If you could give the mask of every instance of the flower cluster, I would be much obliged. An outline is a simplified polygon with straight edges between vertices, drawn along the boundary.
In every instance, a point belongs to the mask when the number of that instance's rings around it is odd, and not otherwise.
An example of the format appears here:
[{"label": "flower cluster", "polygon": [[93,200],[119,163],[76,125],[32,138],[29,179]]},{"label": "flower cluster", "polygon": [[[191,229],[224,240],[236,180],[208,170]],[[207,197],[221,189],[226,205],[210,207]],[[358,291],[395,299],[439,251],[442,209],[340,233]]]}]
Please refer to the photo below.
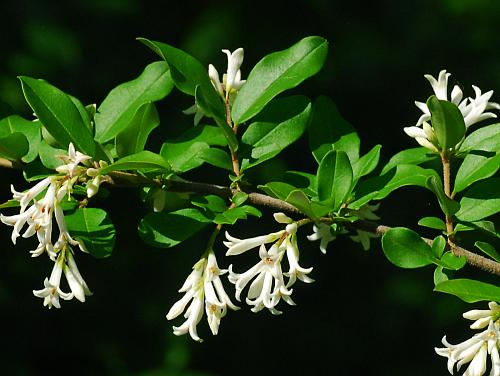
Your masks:
[{"label": "flower cluster", "polygon": [[177,317],[185,310],[189,302],[190,304],[184,315],[186,319],[184,323],[178,327],[173,326],[173,331],[175,335],[181,335],[189,333],[192,339],[199,342],[203,342],[197,333],[197,326],[203,316],[204,307],[212,334],[217,336],[221,318],[225,316],[228,308],[235,310],[240,309],[234,305],[226,293],[219,276],[226,273],[227,269],[219,269],[214,251],[210,250],[193,266],[193,270],[187,278],[179,291],[185,295],[172,306],[166,316],[169,321]]},{"label": "flower cluster", "polygon": [[463,317],[474,321],[470,328],[477,329],[482,329],[486,327],[488,329],[476,334],[471,338],[463,342],[456,345],[450,344],[444,335],[442,342],[445,348],[435,348],[436,353],[441,356],[448,358],[447,368],[450,374],[454,374],[455,364],[458,372],[464,364],[471,362],[463,375],[466,376],[481,376],[487,371],[487,358],[490,354],[491,362],[491,367],[490,376],[500,376],[500,358],[499,354],[500,340],[500,306],[495,302],[489,302],[489,310],[472,310],[463,314]]},{"label": "flower cluster", "polygon": [[[450,97],[448,95],[448,80],[451,74],[446,72],[446,70],[442,70],[439,74],[437,81],[433,76],[429,75],[424,76],[430,83],[437,98],[441,100],[449,101],[457,106],[463,116],[466,127],[468,127],[483,120],[490,118],[496,118],[496,114],[486,111],[494,109],[499,110],[500,105],[489,101],[493,94],[493,89],[483,94],[477,86],[472,86],[475,93],[475,98],[469,97],[464,99],[462,90],[456,85],[452,89]],[[404,130],[410,137],[414,138],[420,145],[437,152],[439,151],[439,147],[433,126],[427,122],[431,120],[431,113],[426,103],[415,101],[415,104],[423,113],[418,120],[416,125],[411,127],[405,127]]]},{"label": "flower cluster", "polygon": [[[60,157],[64,163],[55,170],[61,174],[47,177],[36,184],[25,192],[18,192],[12,187],[13,198],[20,202],[20,210],[19,214],[8,216],[0,215],[0,222],[13,227],[11,238],[15,245],[18,237],[28,238],[36,234],[39,244],[34,250],[30,251],[33,257],[37,257],[45,253],[55,262],[50,278],[45,278],[43,290],[33,290],[34,295],[44,299],[44,306],[60,308],[59,297],[66,300],[77,298],[80,302],[85,302],[85,296],[92,295],[77,267],[73,254],[72,246],[78,246],[82,251],[86,252],[84,245],[69,234],[62,207],[65,198],[70,197],[75,183],[91,169],[83,166],[82,163],[88,163],[90,157],[75,150],[74,145],[69,144],[68,154]],[[97,192],[101,179],[97,169],[94,169],[94,176],[87,186],[87,192],[89,197]],[[63,272],[67,280],[71,293],[62,292],[60,285],[61,277]],[[53,224],[54,217],[58,228],[57,239],[54,243]]]},{"label": "flower cluster", "polygon": [[[223,243],[229,248],[226,255],[230,256],[240,254],[254,248],[259,247],[259,253],[260,261],[246,272],[239,274],[232,271],[232,264],[229,268],[229,279],[236,287],[236,299],[241,302],[241,291],[252,281],[247,294],[246,303],[253,306],[252,311],[257,312],[266,307],[273,315],[282,313],[275,308],[282,298],[287,303],[291,305],[295,304],[291,298],[293,290],[289,288],[299,279],[307,283],[314,282],[308,275],[313,268],[304,268],[299,265],[299,252],[296,235],[297,229],[297,223],[282,213],[275,213],[274,217],[277,222],[287,225],[284,230],[257,237],[245,239],[238,239],[226,233],[227,241]],[[286,253],[289,266],[288,272],[282,273],[281,261]],[[270,248],[266,249],[267,243],[273,243]],[[286,284],[284,276],[288,277]]]}]

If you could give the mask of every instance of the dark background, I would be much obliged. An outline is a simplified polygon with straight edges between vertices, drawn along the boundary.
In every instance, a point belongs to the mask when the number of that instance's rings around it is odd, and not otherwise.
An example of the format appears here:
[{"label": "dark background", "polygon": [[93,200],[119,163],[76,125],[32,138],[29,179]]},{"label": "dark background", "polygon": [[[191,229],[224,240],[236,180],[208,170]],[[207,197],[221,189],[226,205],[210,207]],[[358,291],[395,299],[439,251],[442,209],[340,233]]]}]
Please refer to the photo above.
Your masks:
[{"label": "dark background", "polygon": [[[202,233],[177,248],[166,250],[152,249],[141,242],[136,233],[137,224],[145,211],[135,190],[114,190],[111,198],[94,204],[108,209],[119,233],[115,251],[110,259],[98,260],[79,253],[76,260],[94,295],[84,304],[62,301],[62,309],[47,310],[31,291],[42,287],[44,277],[49,275],[52,264],[47,258],[30,259],[31,240],[12,246],[9,227],[0,228],[0,316],[4,330],[0,338],[0,374],[10,375],[248,375],[304,374],[315,375],[446,375],[446,360],[433,353],[445,332],[451,342],[463,341],[469,334],[461,313],[469,307],[456,298],[433,294],[432,268],[402,272],[386,261],[378,244],[365,253],[359,245],[342,238],[330,245],[327,255],[321,255],[316,244],[301,242],[303,266],[314,266],[312,286],[299,283],[293,288],[296,307],[282,306],[284,314],[276,318],[264,311],[256,315],[245,309],[223,319],[218,337],[211,336],[204,318],[198,327],[204,344],[193,343],[188,337],[174,337],[164,314],[180,296],[177,291],[204,248],[209,233]],[[400,149],[416,145],[401,129],[415,123],[419,114],[412,101],[426,99],[432,92],[423,74],[437,75],[442,68],[452,73],[452,83],[459,83],[470,96],[472,83],[485,90],[500,88],[498,33],[500,3],[494,0],[399,1],[358,2],[315,0],[306,2],[250,1],[192,2],[121,0],[50,1],[2,0],[0,30],[0,98],[3,116],[13,112],[31,116],[15,76],[22,75],[43,78],[86,103],[100,103],[114,86],[137,76],[156,56],[134,39],[140,36],[172,44],[190,52],[205,64],[212,63],[223,72],[227,59],[219,50],[245,47],[243,78],[260,58],[270,52],[286,48],[306,35],[322,35],[330,41],[330,53],[322,71],[298,89],[312,97],[322,94],[331,95],[345,118],[359,130],[364,153],[380,142],[384,161]],[[420,217],[434,212],[432,197],[415,189],[405,189],[390,195],[379,211],[385,224],[414,226]],[[178,111],[191,105],[193,100],[175,93],[158,105],[163,120],[151,142],[154,151],[166,136],[176,136],[193,122]],[[265,165],[253,177],[256,183],[272,179],[283,168],[314,171],[316,167],[303,142],[286,151],[279,163]],[[266,219],[237,225],[231,231],[233,235],[254,236],[279,228]],[[10,182],[20,189],[27,186],[17,172],[2,170],[0,174],[0,203],[8,199]],[[222,266],[239,261],[219,259]],[[199,180],[211,181],[209,170]],[[182,317],[172,323],[180,325]]]}]

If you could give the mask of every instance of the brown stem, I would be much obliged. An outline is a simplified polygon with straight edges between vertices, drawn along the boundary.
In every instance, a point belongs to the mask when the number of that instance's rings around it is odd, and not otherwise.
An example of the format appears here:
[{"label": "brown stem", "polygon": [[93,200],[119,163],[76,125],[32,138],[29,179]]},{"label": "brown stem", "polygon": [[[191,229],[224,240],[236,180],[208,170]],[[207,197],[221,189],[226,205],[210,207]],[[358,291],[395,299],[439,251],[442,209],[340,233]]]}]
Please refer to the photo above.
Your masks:
[{"label": "brown stem", "polygon": [[[192,192],[206,194],[212,194],[227,198],[231,197],[238,191],[228,187],[198,182],[171,180],[167,180],[166,183],[171,191],[180,192]],[[500,275],[500,264],[475,253],[469,251],[449,241],[447,246],[455,256],[464,256],[469,264],[496,275]],[[256,205],[263,206],[276,211],[281,211],[294,216],[304,215],[302,212],[287,202],[260,193],[250,192],[248,195],[248,203]],[[109,174],[108,184],[118,186],[154,186],[161,187],[163,184],[160,180],[152,179],[136,174],[120,171],[114,171]],[[391,227],[367,221],[358,220],[357,222],[345,224],[346,228],[370,232],[381,236],[391,229]],[[16,165],[4,159],[0,158],[0,167],[17,168]],[[428,245],[432,244],[432,239],[422,238]]]},{"label": "brown stem", "polygon": [[[452,198],[451,193],[451,180],[450,165],[450,161],[447,155],[442,151],[441,158],[443,169],[443,186],[444,192],[447,197],[451,199]],[[453,242],[451,237],[454,229],[452,217],[447,215],[446,216],[445,220],[446,224],[446,229],[448,238],[448,242]]]},{"label": "brown stem", "polygon": [[[233,129],[234,134],[237,135],[238,128],[238,124],[233,124],[231,116],[230,107],[229,96],[226,96],[225,105],[226,122],[228,126],[232,129]],[[239,160],[236,152],[230,148],[233,171],[236,177],[240,177],[240,169]],[[239,183],[237,182],[236,184],[237,190],[241,190]]]}]

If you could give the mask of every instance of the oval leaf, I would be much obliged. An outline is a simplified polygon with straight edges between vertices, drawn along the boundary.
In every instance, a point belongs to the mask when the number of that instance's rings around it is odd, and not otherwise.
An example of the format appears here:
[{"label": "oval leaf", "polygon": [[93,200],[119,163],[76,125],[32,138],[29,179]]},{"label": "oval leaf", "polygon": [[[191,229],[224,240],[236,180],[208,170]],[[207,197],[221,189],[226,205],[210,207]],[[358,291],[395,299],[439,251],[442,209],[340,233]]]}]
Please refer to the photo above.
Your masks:
[{"label": "oval leaf", "polygon": [[29,144],[27,140],[25,135],[19,132],[16,132],[0,138],[0,156],[9,160],[18,161],[29,152]]},{"label": "oval leaf", "polygon": [[387,258],[395,265],[402,268],[416,268],[425,266],[433,263],[432,250],[430,246],[415,232],[406,228],[398,227],[400,228],[393,228],[383,235],[382,240],[382,248]]},{"label": "oval leaf", "polygon": [[456,105],[446,100],[440,100],[434,95],[427,100],[427,106],[431,114],[431,118],[432,126],[435,132],[438,142],[442,149],[450,149],[455,147],[463,138],[465,134],[466,128],[463,116],[462,114]]},{"label": "oval leaf", "polygon": [[162,61],[158,61],[148,65],[144,70],[139,77],[131,81],[123,83],[113,89],[104,100],[97,110],[95,117],[95,137],[97,141],[102,143],[111,140],[127,128],[138,110],[144,103],[160,100],[169,94],[173,87],[173,83],[171,78],[168,64]]},{"label": "oval leaf", "polygon": [[199,210],[192,208],[187,208],[168,213],[163,212],[155,213],[151,213],[145,216],[141,221],[138,228],[141,238],[147,243],[153,246],[163,248],[172,247],[189,238],[196,233],[212,222],[199,212]]},{"label": "oval leaf", "polygon": [[240,90],[233,104],[231,113],[234,122],[240,124],[248,120],[261,111],[270,100],[280,93],[296,86],[309,77],[315,74],[321,69],[327,54],[327,42],[323,37],[311,36],[303,39],[288,49],[270,54],[257,63],[250,73],[245,83]]},{"label": "oval leaf", "polygon": [[105,211],[97,208],[79,208],[74,213],[64,216],[70,233],[76,240],[83,242],[85,249],[93,256],[97,258],[104,258],[110,256],[114,247],[116,231],[113,224]]},{"label": "oval leaf", "polygon": [[19,77],[26,100],[37,116],[48,131],[58,142],[63,148],[67,148],[70,142],[74,143],[76,149],[90,156],[94,156],[95,152],[95,144],[90,129],[90,124],[84,122],[81,112],[87,110],[77,107],[78,101],[72,100],[70,96],[52,85],[45,81],[23,76]]},{"label": "oval leaf", "polygon": [[114,163],[100,170],[101,174],[104,175],[109,173],[113,171],[122,170],[158,169],[170,171],[171,167],[167,161],[160,155],[149,151],[141,151],[141,152],[131,155],[125,157],[120,159]]},{"label": "oval leaf", "polygon": [[324,156],[318,168],[317,179],[318,197],[320,201],[333,200],[332,210],[337,210],[345,199],[350,194],[353,178],[353,173],[349,159],[346,153],[342,151],[334,151],[332,150]]},{"label": "oval leaf", "polygon": [[466,193],[460,202],[460,210],[456,213],[456,217],[461,221],[470,222],[478,221],[482,219],[498,213],[500,210],[500,190],[497,188],[500,187],[500,178],[492,178],[475,183]]},{"label": "oval leaf", "polygon": [[466,279],[455,279],[442,282],[435,286],[435,291],[451,294],[456,296],[466,302],[471,303],[481,301],[493,301],[500,302],[500,287],[490,284],[474,280]]},{"label": "oval leaf", "polygon": [[462,191],[473,183],[482,179],[484,179],[494,175],[500,167],[500,154],[490,156],[478,154],[471,152],[466,156],[457,173],[455,180],[454,192],[456,193]]}]

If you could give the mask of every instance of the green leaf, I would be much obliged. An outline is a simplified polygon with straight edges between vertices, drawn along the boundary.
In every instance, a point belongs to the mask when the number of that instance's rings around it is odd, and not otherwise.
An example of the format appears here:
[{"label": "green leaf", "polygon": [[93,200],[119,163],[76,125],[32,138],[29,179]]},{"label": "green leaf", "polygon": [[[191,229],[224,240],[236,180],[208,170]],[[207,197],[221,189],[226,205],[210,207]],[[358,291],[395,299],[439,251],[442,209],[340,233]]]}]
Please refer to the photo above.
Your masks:
[{"label": "green leaf", "polygon": [[147,243],[153,246],[163,248],[172,247],[189,238],[212,222],[208,219],[198,210],[193,208],[187,208],[168,213],[162,212],[147,214],[141,221],[138,228],[141,238]]},{"label": "green leaf", "polygon": [[431,118],[432,126],[435,132],[438,142],[442,149],[453,149],[457,144],[461,142],[464,137],[466,129],[464,119],[462,114],[456,105],[445,100],[440,100],[434,95],[428,99],[426,104],[431,114]]},{"label": "green leaf", "polygon": [[214,213],[221,213],[227,210],[228,206],[228,202],[222,198],[218,196],[214,195],[203,195],[201,196],[196,196],[191,199],[191,203],[195,206],[199,207],[207,211]]},{"label": "green leaf", "polygon": [[371,200],[380,200],[388,196],[391,192],[404,186],[418,186],[427,188],[426,182],[428,177],[433,176],[438,176],[436,172],[431,169],[427,169],[414,165],[398,165],[396,169],[392,169],[388,172],[381,176],[366,179],[357,185],[355,192],[356,200],[349,205],[349,208],[355,209],[359,208]]},{"label": "green leaf", "polygon": [[195,90],[197,85],[207,86],[211,84],[208,74],[208,70],[196,59],[194,57],[183,51],[167,44],[150,40],[143,38],[136,38],[142,43],[150,48],[167,62],[171,72],[171,76],[177,88],[186,94],[193,96],[195,95]]},{"label": "green leaf", "polygon": [[187,171],[201,166],[205,161],[218,167],[232,169],[232,164],[229,157],[229,166],[227,159],[227,154],[222,151],[211,151],[216,149],[209,149],[209,145],[222,146],[226,146],[227,142],[220,128],[213,126],[201,125],[194,128],[190,128],[179,137],[173,140],[166,141],[163,145],[160,154],[166,158],[179,171]]},{"label": "green leaf", "polygon": [[60,166],[64,164],[63,159],[62,161],[61,156],[67,156],[67,151],[50,146],[46,141],[42,140],[39,146],[39,153],[40,159],[43,165],[47,168],[53,170]]},{"label": "green leaf", "polygon": [[109,257],[113,250],[115,243],[116,232],[113,224],[105,211],[97,208],[78,208],[75,212],[64,216],[70,233],[74,239],[83,242],[86,250],[93,256],[97,258],[102,258]]},{"label": "green leaf", "polygon": [[317,176],[318,192],[318,197],[320,201],[333,200],[333,210],[337,210],[350,193],[353,180],[353,171],[350,164],[349,159],[346,153],[342,151],[334,151],[332,150],[324,156],[318,168]]},{"label": "green leaf", "polygon": [[324,38],[313,36],[303,39],[288,49],[270,54],[257,63],[250,73],[245,83],[240,90],[232,106],[232,118],[235,123],[240,124],[248,120],[260,112],[272,98],[284,91],[297,86],[303,81],[317,73],[321,68],[325,60],[327,52],[327,42]]},{"label": "green leaf", "polygon": [[204,142],[197,142],[187,141],[182,143],[170,142],[165,142],[162,147],[160,153],[163,158],[172,166],[173,171],[180,172],[186,172],[202,165],[205,160],[198,156],[201,156],[203,151],[208,149],[209,145]]},{"label": "green leaf", "polygon": [[312,204],[308,197],[300,190],[294,190],[288,195],[285,201],[289,203],[294,206],[307,216],[314,219],[318,218],[318,216],[313,209]]},{"label": "green leaf", "polygon": [[16,132],[22,133],[26,138],[29,145],[29,152],[21,158],[23,162],[29,163],[36,159],[38,155],[38,149],[41,139],[41,123],[38,121],[29,121],[17,115],[13,115],[0,120],[0,138],[2,138]]},{"label": "green leaf", "polygon": [[300,188],[303,192],[312,197],[317,196],[317,182],[316,175],[299,171],[286,171],[284,177],[284,179],[295,187]]},{"label": "green leaf", "polygon": [[239,190],[232,198],[231,200],[235,206],[241,206],[248,198],[248,194],[244,192],[240,191]]},{"label": "green leaf", "polygon": [[26,181],[30,182],[39,180],[54,174],[54,171],[45,167],[39,159],[36,160],[25,165],[23,169],[23,175]]},{"label": "green leaf", "polygon": [[284,200],[287,198],[290,193],[297,188],[287,183],[279,182],[270,182],[264,185],[259,185],[258,188],[266,193],[266,194],[279,199]]},{"label": "green leaf", "polygon": [[446,226],[445,222],[441,219],[436,217],[423,217],[425,218],[421,218],[418,222],[418,225],[438,230],[442,231],[446,231]]},{"label": "green leaf", "polygon": [[451,294],[456,296],[468,303],[471,303],[481,301],[500,301],[500,287],[490,284],[474,280],[466,279],[455,279],[442,282],[435,286],[434,292],[435,291]]},{"label": "green leaf", "polygon": [[500,167],[500,154],[489,156],[477,154],[473,151],[466,156],[457,173],[455,180],[454,192],[457,193],[463,190],[475,182],[492,176],[497,172]]},{"label": "green leaf", "polygon": [[456,214],[456,216],[459,220],[467,222],[474,222],[498,213],[500,210],[500,191],[498,188],[500,185],[500,178],[488,178],[490,179],[480,181],[476,183],[470,188],[466,192],[460,202],[460,209]]},{"label": "green leaf", "polygon": [[222,168],[228,170],[232,172],[233,171],[233,167],[232,163],[231,158],[227,152],[223,150],[216,148],[207,148],[209,149],[204,149],[199,152],[196,157],[207,163],[216,167]]},{"label": "green leaf", "polygon": [[104,175],[109,173],[113,171],[122,170],[135,170],[133,171],[144,169],[157,169],[166,171],[170,171],[171,167],[167,161],[162,156],[152,152],[148,151],[141,151],[141,152],[131,155],[125,157],[118,160],[114,163],[108,166],[101,169],[101,174]]},{"label": "green leaf", "polygon": [[433,254],[435,258],[439,259],[442,257],[444,250],[446,246],[446,239],[442,236],[441,235],[436,237],[433,241],[431,246]]},{"label": "green leaf", "polygon": [[438,156],[438,154],[430,152],[427,148],[423,147],[415,148],[404,150],[392,156],[388,163],[384,167],[381,172],[381,175],[383,175],[392,169],[402,164],[412,164],[416,165],[436,159]]},{"label": "green leaf", "polygon": [[352,164],[359,158],[360,140],[355,130],[340,114],[337,108],[331,99],[324,96],[319,96],[313,104],[313,108],[311,118],[310,125],[308,129],[309,135],[309,146],[318,164],[331,149],[335,150],[346,151]]},{"label": "green leaf", "polygon": [[435,194],[441,208],[444,214],[448,217],[450,217],[456,213],[460,208],[460,204],[455,201],[447,196],[444,192],[442,182],[438,176],[429,176],[426,182],[427,187]]},{"label": "green leaf", "polygon": [[205,115],[214,118],[218,127],[220,128],[229,146],[232,151],[236,151],[238,148],[238,141],[234,132],[231,126],[227,124],[225,117],[224,110],[224,106],[220,100],[214,104],[209,102],[206,98],[203,93],[204,92],[201,86],[197,86],[195,90],[195,99],[196,103],[202,110]]},{"label": "green leaf", "polygon": [[479,241],[476,241],[474,244],[477,248],[497,262],[500,262],[500,254],[493,246],[488,243]]},{"label": "green leaf", "polygon": [[200,125],[195,127],[191,127],[179,137],[174,140],[178,143],[180,142],[193,141],[204,142],[211,146],[226,146],[227,144],[226,140],[222,131],[219,127],[215,126],[205,125]]},{"label": "green leaf", "polygon": [[140,106],[137,110],[127,127],[120,132],[116,137],[115,143],[118,156],[121,157],[144,150],[149,134],[160,124],[160,120],[157,110],[152,102],[147,102]]},{"label": "green leaf", "polygon": [[[206,116],[215,118],[216,120],[225,119],[225,105],[213,86],[209,78],[207,68],[192,56],[181,50],[167,44],[150,40],[143,38],[138,38],[138,40],[150,48],[167,62],[170,68],[171,76],[176,87],[181,91],[192,96],[196,96],[197,103],[203,110]],[[233,140],[230,145],[236,151],[237,146],[232,145]],[[196,95],[198,85],[200,88]],[[218,125],[224,124],[217,121]]]},{"label": "green leaf", "polygon": [[25,135],[19,132],[15,132],[10,134],[6,136],[0,137],[0,156],[9,160],[15,161],[19,161],[28,153],[29,149],[29,144],[27,140]]},{"label": "green leaf", "polygon": [[434,263],[447,269],[454,270],[459,270],[465,266],[467,262],[465,256],[458,257],[453,254],[452,252],[448,251],[449,252],[445,252],[443,256],[438,260],[434,260]]},{"label": "green leaf", "polygon": [[242,136],[241,155],[241,171],[248,169],[274,157],[291,144],[299,139],[304,132],[307,126],[311,110],[311,105],[307,98],[302,96],[291,96],[293,97],[280,98],[270,103],[255,122],[250,125]]},{"label": "green leaf", "polygon": [[469,152],[473,150],[479,150],[493,152],[497,153],[500,152],[500,123],[494,124],[479,128],[466,137],[460,148],[460,152]]},{"label": "green leaf", "polygon": [[425,266],[433,263],[433,259],[431,247],[415,232],[406,228],[399,227],[391,229],[382,236],[382,247],[386,257],[395,265],[402,268],[416,268]]},{"label": "green leaf", "polygon": [[0,209],[3,209],[16,207],[16,208],[20,206],[20,204],[18,200],[11,199],[5,202],[0,204]]},{"label": "green leaf", "polygon": [[441,266],[437,266],[435,270],[433,280],[434,280],[434,284],[436,285],[440,283],[448,280],[448,276],[443,272],[443,267]]},{"label": "green leaf", "polygon": [[227,224],[231,225],[235,224],[237,220],[242,219],[247,219],[247,214],[259,217],[261,216],[261,212],[255,208],[247,205],[242,205],[244,206],[231,208],[222,213],[218,214],[214,219],[214,223],[219,224]]},{"label": "green leaf", "polygon": [[90,124],[84,122],[81,113],[82,109],[72,100],[70,96],[47,82],[24,76],[19,77],[26,100],[37,116],[48,131],[59,143],[62,147],[66,148],[72,142],[77,150],[87,155],[91,156],[95,156],[95,145],[90,128]]},{"label": "green leaf", "polygon": [[352,164],[353,177],[353,181],[354,181],[353,185],[355,185],[358,180],[363,176],[367,175],[375,169],[379,161],[381,145],[377,145],[372,148],[369,152],[360,158]]},{"label": "green leaf", "polygon": [[144,70],[139,77],[131,81],[123,83],[112,89],[97,110],[95,117],[95,137],[97,141],[103,143],[114,138],[128,127],[140,107],[149,102],[157,101],[167,96],[173,88],[173,83],[170,76],[169,66],[164,62],[155,62],[148,65]]}]

